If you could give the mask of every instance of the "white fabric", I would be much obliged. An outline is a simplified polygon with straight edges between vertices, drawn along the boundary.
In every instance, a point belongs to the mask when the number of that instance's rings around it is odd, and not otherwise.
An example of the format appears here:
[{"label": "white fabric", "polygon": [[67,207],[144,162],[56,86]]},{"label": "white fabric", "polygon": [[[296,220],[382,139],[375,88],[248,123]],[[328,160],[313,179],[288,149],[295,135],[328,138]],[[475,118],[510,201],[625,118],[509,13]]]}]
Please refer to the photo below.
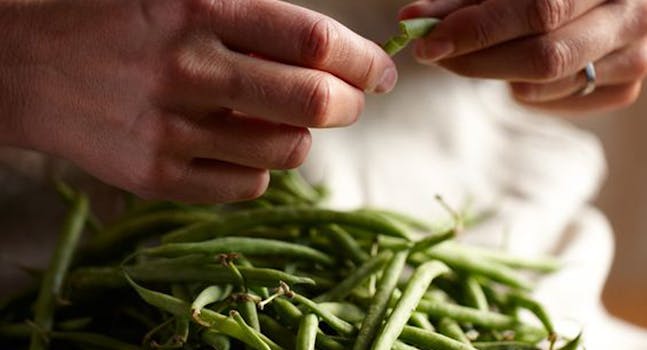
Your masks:
[{"label": "white fabric", "polygon": [[[598,140],[564,121],[524,110],[511,101],[503,83],[476,81],[457,77],[441,70],[417,65],[404,53],[399,57],[400,79],[397,88],[388,96],[369,96],[363,118],[358,124],[346,129],[315,131],[313,150],[304,170],[311,180],[327,183],[333,191],[329,204],[334,207],[349,208],[366,205],[396,209],[427,219],[438,219],[446,215],[433,198],[438,193],[457,208],[471,199],[476,208],[495,208],[499,213],[463,238],[478,244],[501,247],[523,255],[555,254],[568,263],[564,270],[539,282],[537,295],[560,320],[576,320],[585,327],[587,349],[647,350],[647,332],[611,318],[602,307],[600,296],[612,260],[613,246],[612,231],[604,216],[587,203],[595,196],[605,175],[605,160]],[[398,1],[345,0],[310,3],[373,39],[386,38],[384,22],[378,20],[393,16]]]}]

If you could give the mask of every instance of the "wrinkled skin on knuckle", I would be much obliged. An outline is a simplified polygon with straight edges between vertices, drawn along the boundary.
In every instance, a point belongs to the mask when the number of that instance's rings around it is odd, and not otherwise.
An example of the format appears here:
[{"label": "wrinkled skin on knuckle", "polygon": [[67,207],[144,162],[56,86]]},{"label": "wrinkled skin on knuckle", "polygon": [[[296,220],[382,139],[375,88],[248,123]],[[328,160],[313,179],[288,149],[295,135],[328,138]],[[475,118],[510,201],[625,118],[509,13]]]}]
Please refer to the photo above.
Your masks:
[{"label": "wrinkled skin on knuckle", "polygon": [[543,81],[549,81],[556,80],[563,77],[573,59],[570,46],[560,41],[544,38],[535,41],[532,51],[531,61],[536,79]]},{"label": "wrinkled skin on knuckle", "polygon": [[309,88],[310,90],[307,96],[304,113],[308,121],[309,126],[316,127],[326,127],[330,122],[329,106],[331,101],[332,89],[330,78],[325,75],[315,75],[312,79],[312,83]]},{"label": "wrinkled skin on knuckle", "polygon": [[550,32],[558,28],[574,15],[575,7],[574,1],[579,1],[577,0],[531,0],[527,15],[530,28],[536,32],[541,33],[545,33]]},{"label": "wrinkled skin on knuckle", "polygon": [[291,147],[287,149],[283,158],[280,162],[280,168],[285,169],[291,169],[300,166],[305,160],[310,149],[312,140],[310,132],[306,129],[299,128],[291,132],[295,135],[290,137],[292,141]]},{"label": "wrinkled skin on knuckle", "polygon": [[330,60],[332,53],[332,44],[337,36],[337,30],[334,21],[326,17],[322,17],[314,21],[312,25],[304,30],[301,41],[301,60],[307,65],[315,68],[325,66]]}]

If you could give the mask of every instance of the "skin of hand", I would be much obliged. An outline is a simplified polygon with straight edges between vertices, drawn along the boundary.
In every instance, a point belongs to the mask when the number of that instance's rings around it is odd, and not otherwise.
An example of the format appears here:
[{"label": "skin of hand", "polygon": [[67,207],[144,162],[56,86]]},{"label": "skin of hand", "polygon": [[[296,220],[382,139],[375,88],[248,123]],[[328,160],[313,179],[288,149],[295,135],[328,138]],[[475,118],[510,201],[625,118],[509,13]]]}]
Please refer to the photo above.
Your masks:
[{"label": "skin of hand", "polygon": [[311,139],[308,129],[346,126],[354,122],[363,108],[365,92],[383,93],[392,89],[398,79],[395,65],[379,46],[359,36],[333,20],[318,13],[277,0],[0,0],[0,140],[0,144],[33,149],[68,159],[102,180],[147,198],[179,200],[190,202],[224,202],[253,198],[263,194],[269,180],[268,169],[294,168],[303,162],[309,150]]},{"label": "skin of hand", "polygon": [[[542,109],[567,112],[582,112],[611,110],[631,105],[639,96],[643,80],[647,74],[647,0],[420,0],[403,7],[399,15],[402,19],[428,16],[443,18],[443,22],[427,37],[416,44],[416,56],[419,61],[429,64],[435,63],[451,71],[469,77],[508,80],[515,99],[525,105]],[[579,96],[587,81],[583,71],[588,62],[594,62],[597,73],[597,89],[591,95]]]}]

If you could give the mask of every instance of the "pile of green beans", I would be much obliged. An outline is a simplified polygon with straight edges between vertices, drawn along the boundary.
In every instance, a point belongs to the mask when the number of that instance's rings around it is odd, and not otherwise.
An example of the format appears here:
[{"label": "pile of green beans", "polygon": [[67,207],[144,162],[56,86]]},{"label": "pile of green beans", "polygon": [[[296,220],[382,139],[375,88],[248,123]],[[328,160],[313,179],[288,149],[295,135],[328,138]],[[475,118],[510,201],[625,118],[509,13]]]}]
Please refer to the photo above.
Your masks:
[{"label": "pile of green beans", "polygon": [[[0,304],[0,349],[134,349],[383,350],[393,349],[484,350],[578,349],[581,336],[569,340],[559,335],[543,306],[529,296],[533,276],[553,272],[560,266],[552,258],[529,259],[467,246],[456,241],[463,230],[462,219],[455,214],[455,225],[438,231],[434,226],[398,213],[374,209],[337,211],[321,207],[326,192],[305,182],[295,171],[274,172],[268,193],[255,201],[219,206],[194,206],[172,203],[134,201],[118,220],[105,225],[92,213],[85,195],[59,184],[58,188],[70,209],[51,263],[34,288]],[[535,318],[519,318],[522,310]],[[80,240],[81,231],[88,231],[84,240]]]}]

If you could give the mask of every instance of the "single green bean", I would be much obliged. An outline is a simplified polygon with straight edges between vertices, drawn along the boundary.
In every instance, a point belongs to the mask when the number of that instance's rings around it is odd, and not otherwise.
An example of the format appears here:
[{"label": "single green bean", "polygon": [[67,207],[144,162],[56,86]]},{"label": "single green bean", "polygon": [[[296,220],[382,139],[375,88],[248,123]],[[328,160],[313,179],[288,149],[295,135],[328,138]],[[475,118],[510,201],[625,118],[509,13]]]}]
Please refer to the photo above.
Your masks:
[{"label": "single green bean", "polygon": [[294,333],[279,322],[269,316],[265,314],[261,313],[259,316],[259,321],[264,333],[271,339],[277,343],[281,346],[287,349],[295,349],[296,345],[296,341]]},{"label": "single green bean", "polygon": [[519,275],[513,270],[501,264],[481,258],[455,252],[446,248],[442,244],[429,250],[423,255],[418,253],[412,256],[412,260],[419,262],[428,260],[430,258],[442,261],[454,269],[471,273],[477,275],[484,276],[498,282],[517,288],[528,290],[532,289],[532,284],[524,278]]},{"label": "single green bean", "polygon": [[449,272],[449,268],[443,263],[436,261],[430,261],[419,266],[410,278],[400,299],[386,321],[386,323],[381,331],[377,336],[372,348],[374,350],[389,350],[397,339],[422,297],[434,278],[442,274]]},{"label": "single green bean", "polygon": [[246,323],[251,326],[254,330],[259,331],[261,330],[257,311],[255,302],[251,300],[244,300],[237,305],[240,305],[238,309]]},{"label": "single green bean", "polygon": [[389,210],[374,208],[363,208],[359,210],[359,212],[370,213],[383,216],[387,218],[400,223],[411,228],[416,230],[426,232],[430,232],[434,230],[431,224],[409,215],[399,212]]},{"label": "single green bean", "polygon": [[[200,313],[203,308],[208,305],[222,300],[229,295],[230,291],[228,292],[221,286],[214,285],[207,287],[200,292],[193,302],[191,306],[191,313],[196,322],[200,323],[199,318]],[[230,290],[232,288],[228,284]]]},{"label": "single green bean", "polygon": [[419,347],[420,349],[431,350],[476,350],[473,346],[455,340],[446,336],[414,327],[409,326],[405,326],[400,335],[400,340],[412,345]]},{"label": "single green bean", "polygon": [[430,321],[426,314],[419,312],[413,312],[409,320],[409,323],[414,326],[428,331],[435,332],[435,328],[431,322]]},{"label": "single green bean", "polygon": [[578,336],[573,339],[566,344],[558,350],[577,350],[582,340],[582,333],[579,333]]},{"label": "single green bean", "polygon": [[391,295],[396,287],[400,276],[405,266],[409,251],[401,251],[395,254],[384,270],[381,278],[378,284],[376,293],[371,301],[366,317],[363,321],[358,335],[353,346],[353,350],[367,350],[372,343],[378,331],[386,312]]},{"label": "single green bean", "polygon": [[342,281],[334,287],[314,299],[317,302],[321,302],[341,300],[351,293],[354,289],[360,285],[372,275],[380,271],[389,260],[393,257],[393,253],[389,251],[384,251],[379,254],[371,258],[350,274]]},{"label": "single green bean", "polygon": [[307,314],[302,317],[299,328],[296,341],[296,350],[314,350],[315,348],[317,332],[318,332],[318,325],[319,321],[317,315],[313,314]]},{"label": "single green bean", "polygon": [[[280,298],[275,300],[272,304],[274,310],[278,316],[280,321],[288,325],[289,328],[298,329],[300,321],[304,314],[292,303],[285,299]],[[316,342],[317,348],[324,350],[344,350],[348,348],[321,332],[318,332]]]},{"label": "single green bean", "polygon": [[352,236],[344,229],[337,225],[327,225],[321,229],[324,234],[330,237],[332,241],[338,245],[338,246],[355,264],[360,265],[370,258],[369,254],[361,248]]},{"label": "single green bean", "polygon": [[296,225],[308,225],[313,226],[334,223],[362,228],[401,238],[410,239],[409,232],[404,228],[382,217],[359,213],[350,213],[325,209],[304,207],[281,207],[283,208],[257,209],[230,213],[212,221],[189,227],[167,234],[161,239],[165,243],[173,243],[202,241],[217,237],[230,235],[240,231],[259,226]]},{"label": "single green bean", "polygon": [[554,326],[548,314],[544,308],[540,303],[536,301],[524,294],[519,292],[512,292],[509,296],[512,303],[518,306],[526,309],[530,311],[537,317],[544,327],[548,334],[549,340],[553,343],[555,342],[557,334],[556,334]]},{"label": "single green bean", "polygon": [[442,334],[460,342],[467,344],[471,344],[471,342],[466,335],[460,326],[458,322],[453,319],[446,317],[440,319],[438,326],[438,331]]},{"label": "single green bean", "polygon": [[518,325],[518,321],[514,318],[506,315],[487,311],[482,311],[472,308],[441,301],[424,299],[419,302],[416,310],[427,314],[435,318],[439,319],[443,317],[449,317],[461,323],[469,323],[491,329],[500,330],[513,329]]},{"label": "single green bean", "polygon": [[231,346],[230,338],[225,335],[215,331],[211,330],[205,330],[201,335],[201,340],[209,346],[215,350],[230,350]]},{"label": "single green bean", "polygon": [[308,309],[313,313],[317,314],[321,319],[333,329],[342,335],[350,336],[356,333],[355,327],[347,322],[342,320],[326,310],[319,307],[317,303],[297,293],[292,293],[291,298],[297,303],[302,305]]},{"label": "single green bean", "polygon": [[323,303],[318,303],[319,307],[329,312],[343,320],[352,324],[360,323],[365,317],[365,312],[359,307],[357,305],[346,302],[321,302]]},{"label": "single green bean", "polygon": [[549,273],[557,271],[562,267],[562,263],[557,259],[552,257],[544,256],[529,258],[519,256],[499,250],[487,249],[476,246],[466,245],[453,242],[449,242],[444,245],[444,249],[454,252],[484,258],[501,264],[514,269],[520,269],[545,273]]},{"label": "single green bean", "polygon": [[138,346],[128,344],[116,339],[100,334],[84,332],[53,332],[49,335],[52,339],[81,344],[89,347],[107,350],[137,350],[142,349]]},{"label": "single green bean", "polygon": [[399,23],[400,31],[399,35],[392,38],[383,45],[383,49],[390,55],[392,56],[396,54],[408,45],[412,40],[426,36],[441,21],[434,18],[417,18],[402,21]]},{"label": "single green bean", "polygon": [[451,229],[442,233],[430,235],[418,241],[412,246],[411,251],[413,253],[425,251],[432,247],[437,245],[448,240],[453,239],[456,235],[456,229]]},{"label": "single green bean", "polygon": [[489,311],[489,306],[486,295],[482,287],[476,278],[472,276],[466,276],[463,281],[464,285],[464,292],[467,306],[470,306],[482,311]]},{"label": "single green bean", "polygon": [[46,339],[42,337],[42,332],[49,332],[52,328],[54,317],[56,302],[60,297],[63,282],[75,253],[82,234],[89,210],[88,198],[81,193],[77,194],[71,209],[66,218],[56,246],[48,268],[44,275],[34,309],[34,323],[38,329],[33,332],[31,337],[29,350],[33,350],[48,349],[48,343]]},{"label": "single green bean", "polygon": [[283,257],[308,260],[330,266],[335,264],[335,260],[331,257],[319,251],[307,246],[277,240],[269,239],[241,237],[223,237],[197,243],[172,243],[142,250],[141,253],[146,255],[172,258],[186,255],[195,254],[215,255],[226,253],[239,253],[245,256],[279,256]]},{"label": "single green bean", "polygon": [[541,350],[536,345],[529,343],[510,341],[495,341],[491,342],[474,342],[472,345],[479,350]]},{"label": "single green bean", "polygon": [[[73,205],[76,197],[76,191],[63,181],[57,180],[55,183],[55,188],[59,194],[63,199],[67,205]],[[87,226],[90,231],[95,233],[103,230],[103,225],[98,217],[89,209],[87,219]]]},{"label": "single green bean", "polygon": [[270,346],[260,337],[260,332],[256,331],[255,329],[248,325],[238,311],[234,310],[230,310],[230,315],[238,324],[243,332],[247,337],[247,339],[252,341],[247,344],[259,350],[271,350]]}]

